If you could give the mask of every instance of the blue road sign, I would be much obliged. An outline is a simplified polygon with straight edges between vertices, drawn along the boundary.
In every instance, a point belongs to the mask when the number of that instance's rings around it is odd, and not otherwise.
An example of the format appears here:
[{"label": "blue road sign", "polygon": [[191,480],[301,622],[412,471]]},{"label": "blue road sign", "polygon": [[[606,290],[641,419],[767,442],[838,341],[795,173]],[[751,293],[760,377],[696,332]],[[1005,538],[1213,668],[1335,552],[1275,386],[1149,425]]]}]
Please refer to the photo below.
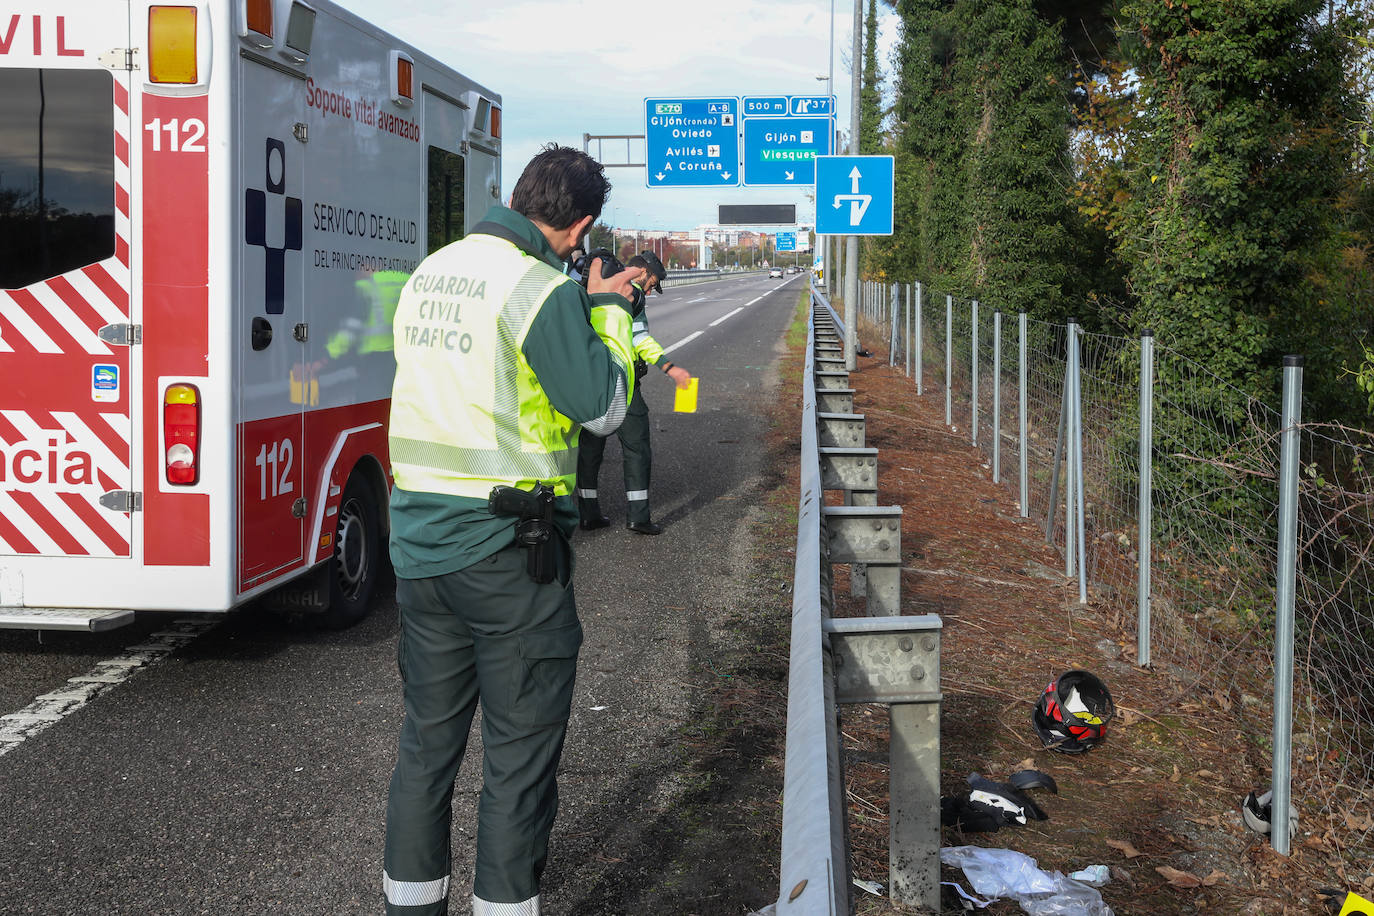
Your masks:
[{"label": "blue road sign", "polygon": [[741,112],[744,117],[765,116],[786,116],[789,112],[790,96],[766,96],[762,97],[743,97]]},{"label": "blue road sign", "polygon": [[893,231],[894,203],[894,161],[892,156],[820,156],[815,161],[816,185],[817,233],[825,235],[891,235]]},{"label": "blue road sign", "polygon": [[780,252],[797,250],[797,236],[795,232],[777,232],[776,237],[775,250]]},{"label": "blue road sign", "polygon": [[739,186],[738,97],[645,99],[646,187],[732,187]]},{"label": "blue road sign", "polygon": [[743,177],[745,186],[810,186],[815,182],[814,160],[816,156],[830,154],[834,123],[829,117],[751,117],[744,120]]},{"label": "blue road sign", "polygon": [[835,114],[835,96],[789,96],[789,114],[795,116],[824,116],[833,118]]}]

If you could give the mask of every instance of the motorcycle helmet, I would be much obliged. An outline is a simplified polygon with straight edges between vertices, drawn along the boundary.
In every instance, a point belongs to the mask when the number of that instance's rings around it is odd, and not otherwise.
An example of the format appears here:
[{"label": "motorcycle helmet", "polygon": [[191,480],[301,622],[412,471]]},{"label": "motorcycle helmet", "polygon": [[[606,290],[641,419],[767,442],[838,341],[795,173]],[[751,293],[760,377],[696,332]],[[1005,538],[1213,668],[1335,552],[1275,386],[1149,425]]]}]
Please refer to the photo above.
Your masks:
[{"label": "motorcycle helmet", "polygon": [[1049,683],[1035,705],[1032,716],[1033,727],[1047,748],[1064,753],[1084,753],[1103,742],[1107,725],[1115,715],[1113,702],[1105,684],[1093,674],[1082,670],[1069,670]]}]

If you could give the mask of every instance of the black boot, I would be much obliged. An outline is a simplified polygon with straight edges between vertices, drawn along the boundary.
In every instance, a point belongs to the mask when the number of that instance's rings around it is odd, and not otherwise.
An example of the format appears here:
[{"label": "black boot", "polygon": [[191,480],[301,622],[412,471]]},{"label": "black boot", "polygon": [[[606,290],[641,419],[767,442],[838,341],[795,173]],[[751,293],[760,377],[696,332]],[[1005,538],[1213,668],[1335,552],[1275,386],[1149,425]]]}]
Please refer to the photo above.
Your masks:
[{"label": "black boot", "polygon": [[646,535],[657,535],[661,534],[663,530],[663,526],[652,521],[643,521],[641,522],[631,522],[627,523],[627,528],[634,532]]},{"label": "black boot", "polygon": [[611,520],[600,512],[598,498],[579,498],[580,527],[584,530],[593,530],[610,526]]}]

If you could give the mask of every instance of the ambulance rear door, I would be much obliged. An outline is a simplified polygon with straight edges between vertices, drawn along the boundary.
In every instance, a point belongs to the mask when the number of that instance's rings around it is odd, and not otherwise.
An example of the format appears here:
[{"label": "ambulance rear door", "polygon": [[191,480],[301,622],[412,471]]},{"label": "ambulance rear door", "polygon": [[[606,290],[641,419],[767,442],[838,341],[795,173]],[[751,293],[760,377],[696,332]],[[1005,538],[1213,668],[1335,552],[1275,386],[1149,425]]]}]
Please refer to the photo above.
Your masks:
[{"label": "ambulance rear door", "polygon": [[100,601],[103,575],[77,573],[45,558],[130,558],[137,496],[132,475],[135,419],[131,356],[139,332],[131,304],[131,284],[130,71],[124,68],[130,28],[128,3],[72,0],[18,0],[0,14],[0,306],[0,605],[15,607],[41,602],[83,606]]}]

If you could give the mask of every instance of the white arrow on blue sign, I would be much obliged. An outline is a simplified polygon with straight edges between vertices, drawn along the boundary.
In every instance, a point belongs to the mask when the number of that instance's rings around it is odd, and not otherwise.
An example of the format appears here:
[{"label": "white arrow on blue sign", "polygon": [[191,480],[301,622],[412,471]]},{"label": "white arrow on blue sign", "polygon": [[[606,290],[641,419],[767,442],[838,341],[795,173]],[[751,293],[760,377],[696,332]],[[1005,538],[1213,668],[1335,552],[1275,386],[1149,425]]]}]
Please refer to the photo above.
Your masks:
[{"label": "white arrow on blue sign", "polygon": [[779,252],[792,251],[797,251],[797,236],[796,232],[778,232],[776,235],[775,250]]},{"label": "white arrow on blue sign", "polygon": [[734,187],[740,184],[738,125],[739,98],[734,97],[645,99],[646,187]]},{"label": "white arrow on blue sign", "polygon": [[815,159],[816,185],[817,233],[825,235],[893,235],[895,186],[894,175],[894,158],[890,156],[820,156]]}]

